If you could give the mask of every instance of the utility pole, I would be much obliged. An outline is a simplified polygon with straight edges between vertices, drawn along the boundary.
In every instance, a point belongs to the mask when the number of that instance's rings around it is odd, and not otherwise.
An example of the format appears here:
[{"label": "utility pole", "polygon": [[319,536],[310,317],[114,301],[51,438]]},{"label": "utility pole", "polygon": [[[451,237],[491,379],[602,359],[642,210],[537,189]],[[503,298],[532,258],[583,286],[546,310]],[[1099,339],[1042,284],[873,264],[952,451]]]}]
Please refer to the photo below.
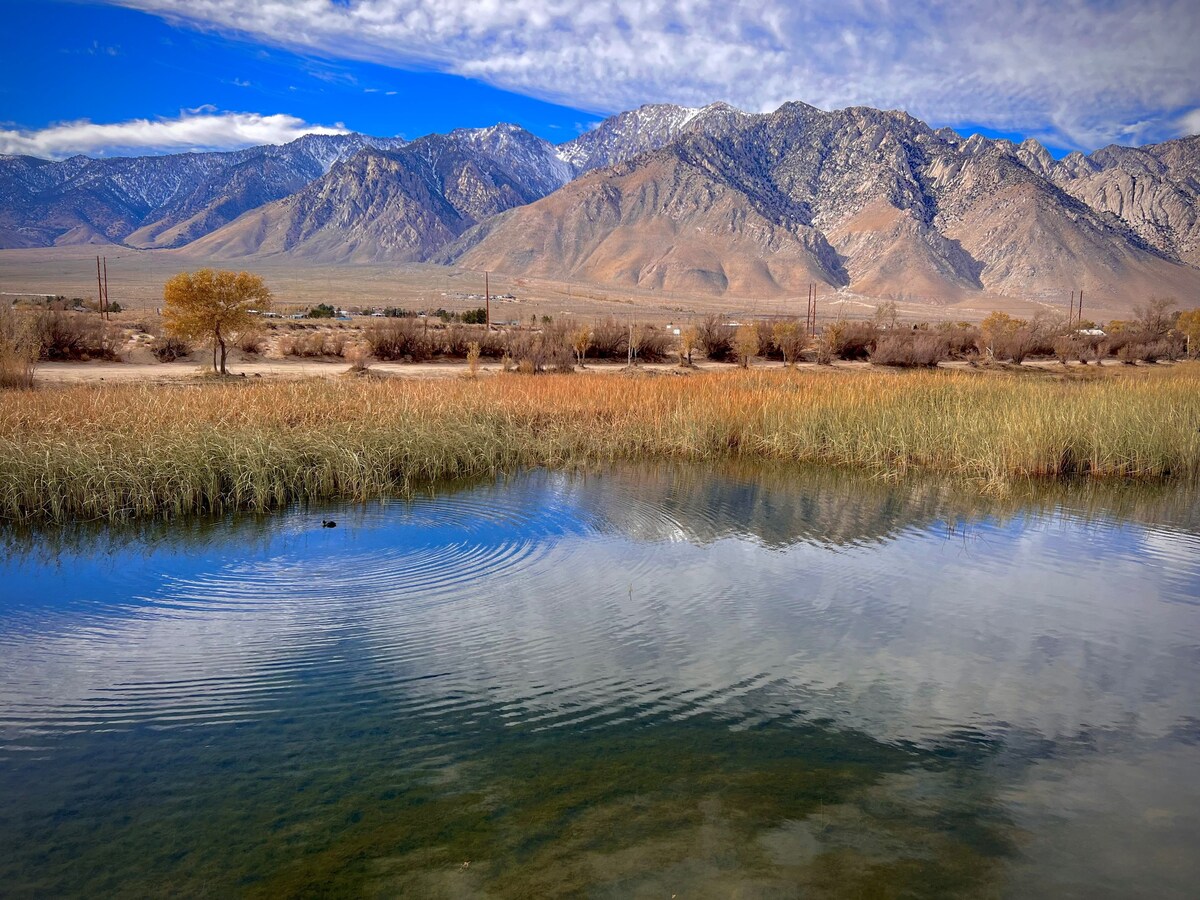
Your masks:
[{"label": "utility pole", "polygon": [[1080,328],[1082,325],[1083,294],[1082,287],[1079,291],[1077,324]]},{"label": "utility pole", "polygon": [[1070,329],[1072,326],[1074,314],[1075,302],[1075,293],[1072,289],[1068,312],[1068,328]]},{"label": "utility pole", "polygon": [[489,273],[485,271],[485,304],[486,330],[490,332],[491,328],[490,311],[490,292]]},{"label": "utility pole", "polygon": [[106,320],[111,320],[111,315],[109,308],[109,303],[107,279],[107,261],[105,256],[103,263],[103,279],[104,297],[103,304],[104,316]]},{"label": "utility pole", "polygon": [[808,333],[811,337],[816,335],[817,317],[817,291],[815,283],[810,282],[809,287]]},{"label": "utility pole", "polygon": [[101,278],[101,266],[100,257],[98,254],[96,258],[97,274],[97,286],[98,290],[97,299],[99,309],[103,311],[103,288]]}]

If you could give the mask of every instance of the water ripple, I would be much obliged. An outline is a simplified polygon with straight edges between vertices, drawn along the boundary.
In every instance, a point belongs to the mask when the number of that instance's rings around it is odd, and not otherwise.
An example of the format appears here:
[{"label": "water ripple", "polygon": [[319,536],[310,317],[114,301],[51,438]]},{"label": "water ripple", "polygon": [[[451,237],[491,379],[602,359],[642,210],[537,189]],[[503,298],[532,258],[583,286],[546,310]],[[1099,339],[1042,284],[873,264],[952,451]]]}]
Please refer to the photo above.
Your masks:
[{"label": "water ripple", "polygon": [[1198,708],[1190,686],[1200,674],[1200,622],[1193,610],[1200,595],[1200,536],[1170,525],[1105,521],[1063,509],[980,520],[948,529],[923,503],[905,518],[891,501],[872,507],[844,494],[794,496],[740,482],[719,489],[667,480],[542,476],[431,499],[337,507],[338,529],[319,529],[319,513],[298,509],[270,520],[252,553],[232,539],[199,559],[178,548],[141,547],[113,556],[102,591],[53,607],[21,596],[0,611],[0,742],[12,753],[55,734],[132,727],[204,727],[280,716],[316,724],[376,713],[465,734],[485,721],[534,730],[596,729],[715,716],[740,729],[775,720],[830,719],[897,741],[939,741],[952,734],[1014,730],[1059,737],[1100,725],[1166,733]]}]

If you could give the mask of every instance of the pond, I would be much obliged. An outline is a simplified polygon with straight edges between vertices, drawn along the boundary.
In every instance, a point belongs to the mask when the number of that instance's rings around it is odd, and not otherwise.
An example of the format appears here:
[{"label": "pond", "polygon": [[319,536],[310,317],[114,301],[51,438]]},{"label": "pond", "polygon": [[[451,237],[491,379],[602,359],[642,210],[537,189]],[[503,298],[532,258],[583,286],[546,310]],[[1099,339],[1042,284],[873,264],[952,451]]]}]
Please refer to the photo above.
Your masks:
[{"label": "pond", "polygon": [[1194,488],[1064,487],[985,499],[968,486],[933,480],[886,481],[774,468],[633,466],[570,474],[536,471],[397,501],[289,509],[276,515],[4,535],[0,560],[0,890],[7,896],[290,896],[689,897],[1194,896],[1200,862],[1200,505]]}]

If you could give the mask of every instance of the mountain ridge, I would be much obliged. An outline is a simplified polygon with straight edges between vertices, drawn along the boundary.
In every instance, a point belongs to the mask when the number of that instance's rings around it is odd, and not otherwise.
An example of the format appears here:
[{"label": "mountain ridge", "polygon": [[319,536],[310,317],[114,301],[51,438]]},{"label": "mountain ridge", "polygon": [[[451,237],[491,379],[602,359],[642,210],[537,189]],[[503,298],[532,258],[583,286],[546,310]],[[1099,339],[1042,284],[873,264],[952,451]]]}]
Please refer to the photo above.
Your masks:
[{"label": "mountain ridge", "polygon": [[981,292],[1047,298],[1077,287],[1115,297],[1130,292],[1195,293],[1200,283],[1200,136],[1136,148],[1113,146],[1056,159],[1034,139],[1016,142],[934,128],[902,111],[854,107],[828,112],[794,100],[769,113],[746,113],[721,102],[694,108],[652,103],[613,117],[557,146],[508,123],[405,141],[356,135],[306,136],[288,144],[221,153],[52,162],[29,157],[0,157],[0,247],[109,242],[220,260],[279,255],[329,262],[431,261],[526,275],[711,294],[792,294],[810,279],[861,295],[951,303]]}]

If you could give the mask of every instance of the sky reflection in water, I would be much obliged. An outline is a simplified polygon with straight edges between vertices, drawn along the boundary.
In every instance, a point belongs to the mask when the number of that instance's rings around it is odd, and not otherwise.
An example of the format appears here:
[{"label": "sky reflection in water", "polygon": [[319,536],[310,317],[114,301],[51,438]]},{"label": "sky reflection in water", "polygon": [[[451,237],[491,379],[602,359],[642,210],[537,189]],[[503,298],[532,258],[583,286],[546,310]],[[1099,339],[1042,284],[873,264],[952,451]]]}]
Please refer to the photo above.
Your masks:
[{"label": "sky reflection in water", "polygon": [[299,892],[319,881],[337,893],[670,895],[836,896],[867,892],[986,896],[1188,894],[1200,872],[1191,849],[1200,827],[1200,543],[1195,492],[1075,489],[992,502],[939,481],[886,484],[824,473],[640,467],[576,476],[540,472],[416,500],[335,508],[338,529],[320,529],[321,510],[128,531],[10,537],[0,574],[0,790],[13,799],[0,814],[0,879],[16,892]]}]

